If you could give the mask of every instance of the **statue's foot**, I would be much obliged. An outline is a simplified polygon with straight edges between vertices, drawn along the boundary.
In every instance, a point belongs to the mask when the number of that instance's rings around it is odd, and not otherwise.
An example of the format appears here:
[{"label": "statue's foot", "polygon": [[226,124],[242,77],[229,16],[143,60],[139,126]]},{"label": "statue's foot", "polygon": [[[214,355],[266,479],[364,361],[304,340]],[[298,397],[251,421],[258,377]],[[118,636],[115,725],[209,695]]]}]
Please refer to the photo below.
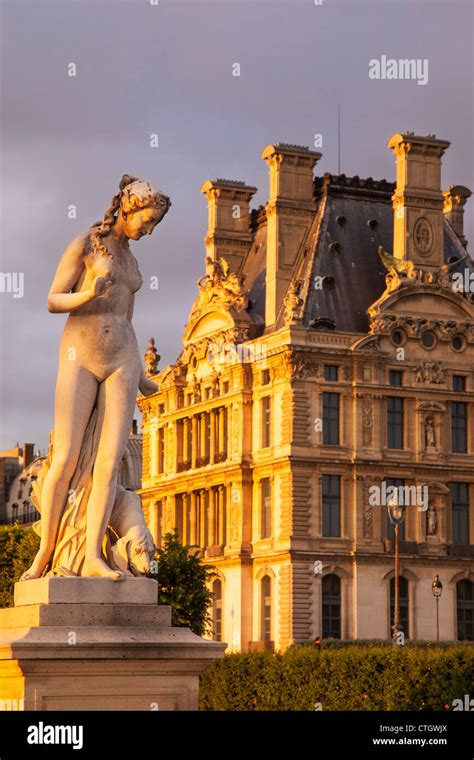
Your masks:
[{"label": "statue's foot", "polygon": [[22,574],[19,580],[20,582],[30,580],[36,579],[40,577],[42,572],[36,569],[35,570],[33,565],[31,568],[30,568]]},{"label": "statue's foot", "polygon": [[46,566],[48,563],[50,557],[46,558],[43,556],[38,554],[35,558],[30,568],[24,572],[20,578],[20,582],[30,580],[36,579],[41,577]]},{"label": "statue's foot", "polygon": [[85,560],[82,572],[82,576],[93,577],[105,577],[114,580],[121,580],[125,578],[125,575],[119,571],[113,571],[101,558],[93,558]]}]

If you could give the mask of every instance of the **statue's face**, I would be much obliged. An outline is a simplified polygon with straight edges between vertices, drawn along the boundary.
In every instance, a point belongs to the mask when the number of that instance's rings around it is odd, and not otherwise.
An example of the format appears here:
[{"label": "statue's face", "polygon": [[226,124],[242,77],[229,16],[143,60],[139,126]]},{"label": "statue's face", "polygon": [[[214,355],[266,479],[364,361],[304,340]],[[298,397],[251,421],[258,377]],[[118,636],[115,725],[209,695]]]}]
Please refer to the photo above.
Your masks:
[{"label": "statue's face", "polygon": [[150,208],[139,209],[131,213],[127,214],[127,217],[124,221],[124,230],[127,237],[133,240],[137,240],[146,235],[151,235],[155,227],[161,220],[166,212],[165,208],[160,209]]}]

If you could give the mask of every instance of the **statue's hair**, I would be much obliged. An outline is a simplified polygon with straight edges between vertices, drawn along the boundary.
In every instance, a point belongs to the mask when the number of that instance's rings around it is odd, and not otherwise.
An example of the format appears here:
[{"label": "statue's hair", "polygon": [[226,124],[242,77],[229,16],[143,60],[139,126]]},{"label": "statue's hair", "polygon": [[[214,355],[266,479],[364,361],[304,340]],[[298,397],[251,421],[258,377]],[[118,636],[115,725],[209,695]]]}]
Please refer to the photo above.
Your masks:
[{"label": "statue's hair", "polygon": [[91,228],[90,242],[94,250],[102,255],[113,257],[101,240],[104,236],[108,234],[116,221],[120,205],[124,214],[132,213],[139,209],[153,207],[167,211],[171,204],[169,198],[146,181],[129,174],[124,174],[119,185],[119,190],[113,197],[109,206],[105,212],[103,220],[96,222]]}]

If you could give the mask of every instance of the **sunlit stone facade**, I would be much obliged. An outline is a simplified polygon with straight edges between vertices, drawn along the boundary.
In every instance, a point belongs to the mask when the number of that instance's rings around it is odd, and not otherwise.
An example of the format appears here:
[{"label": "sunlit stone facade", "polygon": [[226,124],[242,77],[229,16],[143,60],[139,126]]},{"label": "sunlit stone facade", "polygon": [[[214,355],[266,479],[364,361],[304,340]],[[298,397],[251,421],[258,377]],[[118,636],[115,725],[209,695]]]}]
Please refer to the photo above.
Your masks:
[{"label": "sunlit stone facade", "polygon": [[474,638],[474,409],[474,296],[459,290],[458,281],[469,282],[472,267],[464,252],[463,207],[471,192],[460,185],[441,191],[441,158],[449,142],[405,133],[388,141],[397,161],[397,183],[329,175],[312,177],[320,154],[296,145],[268,145],[261,155],[270,169],[268,204],[250,212],[249,205],[256,188],[228,180],[206,181],[201,188],[209,205],[209,226],[206,238],[206,269],[183,336],[183,348],[175,364],[157,372],[151,355],[150,374],[160,386],[156,395],[137,401],[143,413],[143,473],[141,495],[147,519],[158,546],[166,532],[177,526],[182,541],[199,547],[203,561],[214,565],[214,635],[235,650],[266,647],[280,649],[321,636],[351,639],[390,638],[394,566],[394,538],[383,495],[390,486],[417,486],[418,503],[407,503],[400,535],[400,628],[412,640],[436,637],[436,607],[430,584],[438,573],[444,586],[438,609],[441,639]]}]

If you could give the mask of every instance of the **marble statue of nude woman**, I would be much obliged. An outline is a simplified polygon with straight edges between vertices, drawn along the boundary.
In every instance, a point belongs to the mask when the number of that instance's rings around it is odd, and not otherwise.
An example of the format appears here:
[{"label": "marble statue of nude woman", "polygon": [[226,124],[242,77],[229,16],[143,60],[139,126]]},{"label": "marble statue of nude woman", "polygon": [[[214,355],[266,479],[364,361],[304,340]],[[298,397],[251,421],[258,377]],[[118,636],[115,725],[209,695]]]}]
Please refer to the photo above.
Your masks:
[{"label": "marble statue of nude woman", "polygon": [[53,313],[69,313],[60,344],[55,401],[54,445],[52,458],[42,486],[41,501],[41,536],[40,547],[31,566],[22,576],[22,580],[38,579],[51,561],[58,535],[58,530],[68,497],[70,482],[79,460],[85,432],[93,409],[101,405],[102,418],[92,474],[91,487],[86,509],[85,554],[81,576],[99,576],[119,580],[125,576],[107,565],[102,554],[102,544],[114,504],[118,471],[131,426],[137,390],[145,396],[155,392],[157,387],[146,375],[142,365],[132,321],[135,294],[143,283],[137,263],[129,248],[129,240],[138,240],[145,234],[151,234],[171,206],[169,198],[148,182],[125,174],[103,219],[71,242],[61,259],[48,295],[48,310]]}]

